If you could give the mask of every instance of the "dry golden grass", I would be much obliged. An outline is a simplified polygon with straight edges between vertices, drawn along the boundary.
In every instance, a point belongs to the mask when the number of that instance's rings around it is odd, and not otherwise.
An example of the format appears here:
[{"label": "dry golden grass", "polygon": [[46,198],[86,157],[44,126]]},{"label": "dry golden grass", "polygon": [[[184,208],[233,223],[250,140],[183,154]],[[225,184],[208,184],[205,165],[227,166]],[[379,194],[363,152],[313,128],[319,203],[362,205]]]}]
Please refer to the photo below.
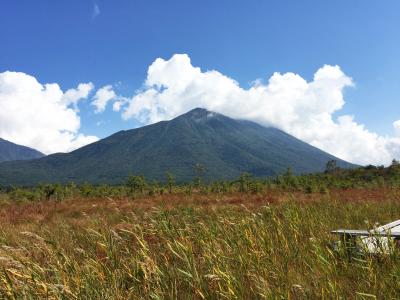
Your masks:
[{"label": "dry golden grass", "polygon": [[130,199],[93,198],[69,199],[60,202],[44,201],[29,203],[3,203],[0,207],[0,298],[19,299],[242,299],[282,298],[295,299],[336,298],[400,298],[400,258],[397,253],[386,257],[338,257],[331,249],[330,245],[334,238],[328,232],[338,227],[365,228],[377,222],[384,223],[400,217],[400,193],[397,189],[332,190],[326,194],[311,194],[270,191],[254,195],[242,193],[220,194],[178,194]]}]

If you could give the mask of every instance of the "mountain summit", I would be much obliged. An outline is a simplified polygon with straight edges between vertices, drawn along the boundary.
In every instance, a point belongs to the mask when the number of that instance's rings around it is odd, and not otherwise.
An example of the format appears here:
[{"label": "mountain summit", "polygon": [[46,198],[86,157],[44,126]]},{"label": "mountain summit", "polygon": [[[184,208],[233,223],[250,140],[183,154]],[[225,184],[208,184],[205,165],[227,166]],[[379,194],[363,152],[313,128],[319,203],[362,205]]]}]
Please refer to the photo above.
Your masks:
[{"label": "mountain summit", "polygon": [[44,154],[43,154],[38,151],[28,147],[15,144],[6,140],[0,138],[0,162],[18,160],[25,160],[39,158],[44,156]]},{"label": "mountain summit", "polygon": [[0,164],[0,184],[5,185],[12,184],[31,185],[43,182],[69,182],[118,183],[124,182],[129,174],[145,175],[147,179],[163,181],[167,171],[173,173],[178,181],[189,181],[196,175],[193,168],[198,163],[205,167],[205,177],[209,179],[230,179],[238,177],[242,173],[247,172],[257,176],[272,176],[282,173],[289,167],[296,173],[305,173],[322,171],[329,160],[336,159],[339,166],[348,167],[352,165],[303,142],[275,128],[265,127],[249,121],[237,120],[200,108],[196,108],[169,121],[163,121],[136,129],[118,132],[104,139],[69,153],[52,155],[35,160],[23,162],[6,162]]}]

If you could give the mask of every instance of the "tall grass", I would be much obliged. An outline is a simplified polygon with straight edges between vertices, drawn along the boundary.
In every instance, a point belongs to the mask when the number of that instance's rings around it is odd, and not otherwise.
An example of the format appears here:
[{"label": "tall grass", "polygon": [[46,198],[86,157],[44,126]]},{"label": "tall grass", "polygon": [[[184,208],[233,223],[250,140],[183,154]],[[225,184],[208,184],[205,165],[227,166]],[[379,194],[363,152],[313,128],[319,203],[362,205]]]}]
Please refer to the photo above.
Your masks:
[{"label": "tall grass", "polygon": [[330,248],[334,238],[328,232],[339,227],[354,228],[365,228],[377,222],[385,223],[400,217],[400,203],[398,194],[392,193],[384,201],[339,201],[328,194],[308,202],[300,201],[293,195],[284,195],[276,204],[268,204],[267,196],[263,195],[257,205],[229,205],[213,195],[215,201],[207,205],[197,205],[195,200],[186,205],[181,203],[171,207],[155,203],[147,207],[133,206],[125,209],[116,205],[101,209],[101,199],[90,212],[57,210],[55,205],[53,215],[43,219],[20,221],[15,225],[2,222],[0,232],[0,294],[2,298],[13,299],[242,299],[301,299],[334,298],[387,299],[400,297],[400,257],[396,254],[382,257],[360,256],[352,258],[338,255]]}]

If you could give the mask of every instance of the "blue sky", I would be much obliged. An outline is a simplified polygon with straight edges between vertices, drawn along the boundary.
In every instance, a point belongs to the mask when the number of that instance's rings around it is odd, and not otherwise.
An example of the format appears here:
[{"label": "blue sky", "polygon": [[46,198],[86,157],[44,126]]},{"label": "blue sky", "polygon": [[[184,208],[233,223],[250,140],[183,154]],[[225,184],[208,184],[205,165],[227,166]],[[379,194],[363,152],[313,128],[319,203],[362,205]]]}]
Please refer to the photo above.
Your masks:
[{"label": "blue sky", "polygon": [[[244,88],[249,88],[254,80],[261,78],[266,81],[275,72],[292,72],[298,74],[307,81],[311,81],[316,71],[325,65],[338,65],[345,74],[353,79],[354,86],[345,88],[343,92],[346,104],[332,116],[354,115],[357,123],[382,136],[394,136],[393,122],[400,119],[399,99],[400,91],[400,58],[400,1],[328,1],[227,1],[155,1],[151,0],[89,1],[80,0],[60,1],[27,1],[3,0],[0,4],[0,73],[6,71],[17,71],[33,76],[42,84],[56,82],[63,91],[75,87],[80,83],[92,82],[97,89],[110,84],[119,96],[132,97],[146,79],[148,68],[158,56],[167,60],[177,53],[185,53],[191,58],[191,65],[201,67],[202,71],[215,70],[235,80]],[[109,107],[101,114],[95,114],[89,98],[79,103],[80,133],[104,137],[118,130],[131,128],[139,125],[136,117],[125,120]]]}]

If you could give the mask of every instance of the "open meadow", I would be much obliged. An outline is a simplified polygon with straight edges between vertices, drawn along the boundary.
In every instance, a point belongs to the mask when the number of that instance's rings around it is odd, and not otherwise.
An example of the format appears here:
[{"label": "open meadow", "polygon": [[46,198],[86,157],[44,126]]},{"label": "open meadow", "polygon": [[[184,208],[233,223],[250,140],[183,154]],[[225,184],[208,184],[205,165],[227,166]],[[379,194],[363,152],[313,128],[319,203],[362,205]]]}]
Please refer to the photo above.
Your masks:
[{"label": "open meadow", "polygon": [[135,0],[108,1],[104,0],[38,0],[34,1],[0,0],[0,300],[195,300],[400,299],[400,0],[373,1],[253,0],[242,1],[222,0]]},{"label": "open meadow", "polygon": [[322,192],[287,191],[272,188],[254,192],[241,192],[235,191],[224,193],[194,191],[190,193],[177,192],[131,197],[91,197],[73,196],[62,200],[16,201],[3,198],[0,208],[0,298],[9,299],[247,299],[310,299],[323,298],[392,299],[400,297],[400,256],[396,252],[387,256],[359,256],[351,258],[334,253],[331,246],[337,238],[329,233],[336,228],[371,228],[378,222],[383,224],[399,218],[400,206],[400,189],[387,187],[329,189]]}]

